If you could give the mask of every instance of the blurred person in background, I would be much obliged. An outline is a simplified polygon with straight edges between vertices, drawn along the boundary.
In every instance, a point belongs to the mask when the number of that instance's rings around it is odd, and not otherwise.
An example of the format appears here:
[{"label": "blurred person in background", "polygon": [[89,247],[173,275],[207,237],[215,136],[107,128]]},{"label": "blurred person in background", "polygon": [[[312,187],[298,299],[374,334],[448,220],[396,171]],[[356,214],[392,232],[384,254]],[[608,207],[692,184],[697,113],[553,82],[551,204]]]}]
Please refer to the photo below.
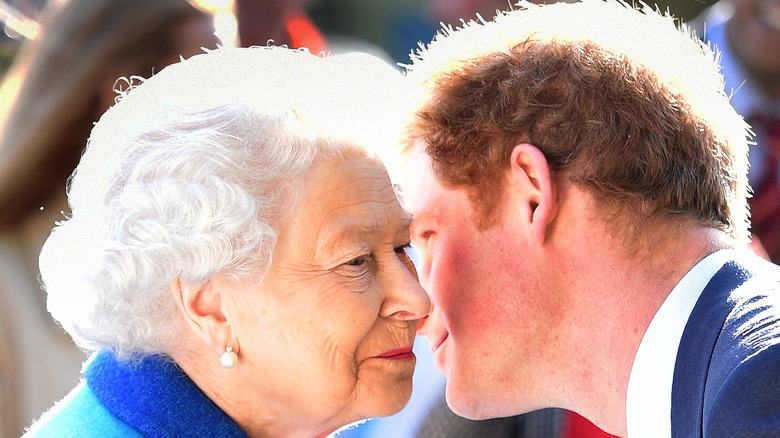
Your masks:
[{"label": "blurred person in background", "polygon": [[296,49],[304,47],[314,54],[318,54],[328,51],[328,43],[321,31],[306,11],[313,0],[234,0],[233,8],[237,23],[239,44],[243,47],[272,45],[285,46]]},{"label": "blurred person in background", "polygon": [[54,401],[61,397],[77,382],[84,355],[52,321],[46,312],[38,275],[37,259],[40,248],[55,221],[68,214],[65,193],[66,182],[84,150],[89,132],[98,118],[115,100],[119,77],[148,76],[175,61],[217,46],[212,17],[184,0],[71,0],[66,2],[52,1],[43,12],[41,35],[23,45],[0,89],[1,102],[0,149],[0,294],[3,304],[0,308],[0,346],[5,365],[0,387],[2,403],[2,436],[18,436],[24,427]]},{"label": "blurred person in background", "polygon": [[[237,45],[244,47],[274,45],[296,49],[303,48],[314,54],[322,55],[354,53],[364,53],[378,57],[387,62],[391,62],[390,57],[384,49],[356,36],[333,32],[329,33],[323,32],[315,21],[309,14],[309,9],[317,4],[317,0],[233,0],[233,12],[237,26]],[[326,9],[329,5],[323,5]]]},{"label": "blurred person in background", "polygon": [[[515,2],[511,0],[425,0],[425,6],[427,13],[432,21],[458,27],[462,24],[462,20],[467,21],[475,20],[479,16],[487,20],[493,19],[496,15],[496,11],[506,11],[512,8]],[[576,0],[531,0],[531,3],[537,4],[570,3]]]},{"label": "blurred person in background", "polygon": [[477,19],[477,14],[487,20],[494,18],[497,11],[504,11],[510,9],[512,3],[511,0],[425,0],[424,4],[426,12],[432,22],[455,26],[461,26],[461,20],[469,21]]},{"label": "blurred person in background", "polygon": [[732,105],[751,125],[756,135],[750,149],[749,158],[750,164],[749,179],[755,195],[749,200],[751,210],[752,232],[758,238],[754,246],[756,251],[776,263],[780,262],[780,2],[773,0],[722,0],[703,12],[690,23],[698,35],[707,41],[719,51],[722,70]]}]

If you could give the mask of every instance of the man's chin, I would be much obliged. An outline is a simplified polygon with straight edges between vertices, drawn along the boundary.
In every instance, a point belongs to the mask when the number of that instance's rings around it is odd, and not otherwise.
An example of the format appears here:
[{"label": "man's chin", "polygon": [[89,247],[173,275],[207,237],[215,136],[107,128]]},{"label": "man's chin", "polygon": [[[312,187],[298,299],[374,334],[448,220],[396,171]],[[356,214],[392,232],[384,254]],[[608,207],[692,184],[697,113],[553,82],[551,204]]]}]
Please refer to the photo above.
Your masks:
[{"label": "man's chin", "polygon": [[517,400],[497,399],[495,394],[480,393],[476,391],[471,391],[467,388],[452,385],[448,378],[445,396],[448,405],[451,411],[461,417],[471,420],[482,420],[507,417],[530,412],[529,406],[518,405]]},{"label": "man's chin", "polygon": [[477,396],[466,391],[456,389],[450,383],[448,379],[445,397],[450,410],[459,416],[472,420],[482,420],[495,417],[490,415],[486,412],[486,408],[484,400]]}]

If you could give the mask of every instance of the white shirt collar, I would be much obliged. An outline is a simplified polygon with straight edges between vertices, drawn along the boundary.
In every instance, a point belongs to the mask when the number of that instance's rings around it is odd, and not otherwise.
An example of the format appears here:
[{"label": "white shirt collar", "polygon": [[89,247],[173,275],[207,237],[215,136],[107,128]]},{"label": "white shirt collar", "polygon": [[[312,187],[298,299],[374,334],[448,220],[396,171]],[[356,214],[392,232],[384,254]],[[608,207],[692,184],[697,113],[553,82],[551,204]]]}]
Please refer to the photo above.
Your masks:
[{"label": "white shirt collar", "polygon": [[701,293],[715,273],[729,260],[733,258],[733,250],[719,250],[709,255],[696,264],[680,281],[670,293],[656,313],[642,339],[633,363],[628,383],[626,407],[626,413],[628,437],[633,438],[647,437],[660,438],[671,436],[671,393],[675,362],[680,340],[687,321]]}]

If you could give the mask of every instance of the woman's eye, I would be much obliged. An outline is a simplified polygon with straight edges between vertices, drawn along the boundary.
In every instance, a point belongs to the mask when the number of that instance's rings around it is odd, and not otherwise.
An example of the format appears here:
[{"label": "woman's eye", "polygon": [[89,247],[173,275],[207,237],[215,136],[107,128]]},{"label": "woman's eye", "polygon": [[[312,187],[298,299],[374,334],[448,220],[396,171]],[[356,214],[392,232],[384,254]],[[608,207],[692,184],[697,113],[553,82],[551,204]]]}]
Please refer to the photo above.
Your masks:
[{"label": "woman's eye", "polygon": [[367,256],[362,256],[357,258],[356,258],[345,263],[345,265],[355,267],[361,267],[367,265],[369,261]]},{"label": "woman's eye", "polygon": [[393,248],[399,259],[414,276],[417,280],[417,271],[415,265],[417,259],[414,248],[410,244],[406,244],[395,248]]},{"label": "woman's eye", "polygon": [[394,248],[395,253],[400,255],[403,254],[408,254],[411,249],[411,245],[412,244],[408,243],[401,246]]},{"label": "woman's eye", "polygon": [[344,277],[362,281],[370,278],[370,274],[374,271],[374,260],[370,254],[366,254],[348,261],[344,263],[339,267],[338,272]]},{"label": "woman's eye", "polygon": [[409,242],[407,244],[394,248],[395,252],[400,259],[405,262],[412,262],[416,259],[414,249]]}]

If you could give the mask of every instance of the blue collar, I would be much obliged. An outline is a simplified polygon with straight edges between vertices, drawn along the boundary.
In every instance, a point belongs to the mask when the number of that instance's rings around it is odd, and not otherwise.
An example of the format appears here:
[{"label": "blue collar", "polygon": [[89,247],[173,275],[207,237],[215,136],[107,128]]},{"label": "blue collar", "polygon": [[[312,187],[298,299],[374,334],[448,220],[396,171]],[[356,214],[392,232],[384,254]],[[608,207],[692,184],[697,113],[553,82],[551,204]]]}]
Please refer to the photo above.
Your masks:
[{"label": "blue collar", "polygon": [[97,354],[88,366],[84,373],[89,388],[110,412],[148,438],[177,437],[228,437],[247,438],[246,434],[218,407],[209,399],[177,365],[170,361],[160,357],[151,356],[143,359],[140,363],[127,364],[118,362],[112,354],[104,351]]}]

